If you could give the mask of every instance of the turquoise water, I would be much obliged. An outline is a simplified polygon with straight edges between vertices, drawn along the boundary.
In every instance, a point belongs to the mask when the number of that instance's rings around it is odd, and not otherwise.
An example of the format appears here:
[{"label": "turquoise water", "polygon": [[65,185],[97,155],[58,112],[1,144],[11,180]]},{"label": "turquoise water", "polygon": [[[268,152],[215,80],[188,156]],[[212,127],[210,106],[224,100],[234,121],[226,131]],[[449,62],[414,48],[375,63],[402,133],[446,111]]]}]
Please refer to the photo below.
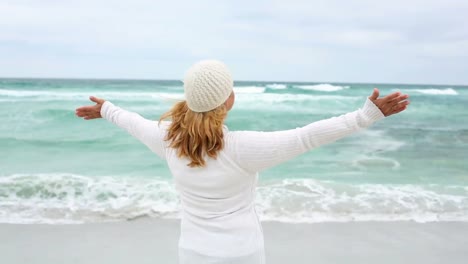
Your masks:
[{"label": "turquoise water", "polygon": [[[261,173],[257,204],[262,219],[289,222],[354,221],[376,220],[381,221],[404,220],[427,221],[468,221],[468,87],[454,86],[391,84],[235,82],[236,102],[226,122],[230,130],[259,130],[268,131],[288,129],[352,111],[362,106],[373,87],[378,87],[383,95],[399,90],[410,95],[411,106],[404,112],[377,122],[370,128],[328,145],[323,146],[280,166]],[[101,97],[147,118],[157,120],[175,102],[169,98],[181,98],[183,92],[182,83],[178,81],[0,79],[0,222],[25,223],[66,223],[123,220],[142,216],[161,217],[178,217],[178,199],[166,165],[136,140],[105,120],[84,121],[74,115],[75,108],[89,103],[89,95]]]}]

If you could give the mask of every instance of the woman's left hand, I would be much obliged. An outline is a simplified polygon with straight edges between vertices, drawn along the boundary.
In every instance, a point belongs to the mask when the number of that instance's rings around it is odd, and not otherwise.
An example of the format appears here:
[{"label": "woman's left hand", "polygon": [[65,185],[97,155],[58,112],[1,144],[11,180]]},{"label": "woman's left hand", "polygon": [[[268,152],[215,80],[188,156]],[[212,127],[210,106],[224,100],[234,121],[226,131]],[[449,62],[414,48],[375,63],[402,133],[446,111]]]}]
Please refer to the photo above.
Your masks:
[{"label": "woman's left hand", "polygon": [[408,101],[409,95],[405,94],[401,94],[400,92],[395,92],[386,96],[379,98],[379,90],[375,87],[373,93],[369,98],[381,111],[385,116],[389,116],[403,111],[406,109],[410,102]]},{"label": "woman's left hand", "polygon": [[79,117],[83,117],[85,120],[89,120],[98,118],[102,118],[100,111],[101,111],[102,106],[105,101],[106,100],[102,99],[92,96],[91,95],[89,99],[97,104],[90,106],[84,106],[77,108],[75,114]]}]

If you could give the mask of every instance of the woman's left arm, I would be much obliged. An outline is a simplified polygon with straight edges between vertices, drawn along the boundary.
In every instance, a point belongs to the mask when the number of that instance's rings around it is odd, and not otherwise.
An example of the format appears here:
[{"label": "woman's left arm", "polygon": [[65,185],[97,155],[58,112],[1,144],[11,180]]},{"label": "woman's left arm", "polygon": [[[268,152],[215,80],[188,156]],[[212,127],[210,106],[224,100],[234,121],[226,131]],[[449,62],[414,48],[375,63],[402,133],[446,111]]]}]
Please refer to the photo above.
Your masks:
[{"label": "woman's left arm", "polygon": [[239,131],[231,132],[230,135],[235,143],[232,148],[232,155],[240,166],[251,172],[257,172],[277,165],[315,148],[335,141],[367,127],[384,117],[404,111],[409,103],[408,99],[408,95],[397,92],[387,96],[380,98],[378,89],[374,89],[373,94],[367,98],[362,108],[352,112],[338,116],[314,122],[302,127],[288,130],[267,132],[247,131]]},{"label": "woman's left arm", "polygon": [[110,102],[96,97],[91,96],[90,100],[96,103],[96,105],[80,107],[76,109],[76,115],[85,119],[88,120],[99,118],[104,118],[125,130],[131,135],[138,139],[161,158],[165,159],[165,153],[164,134],[163,129],[160,128],[157,121],[149,120],[144,118],[136,113],[128,111],[114,105]]}]

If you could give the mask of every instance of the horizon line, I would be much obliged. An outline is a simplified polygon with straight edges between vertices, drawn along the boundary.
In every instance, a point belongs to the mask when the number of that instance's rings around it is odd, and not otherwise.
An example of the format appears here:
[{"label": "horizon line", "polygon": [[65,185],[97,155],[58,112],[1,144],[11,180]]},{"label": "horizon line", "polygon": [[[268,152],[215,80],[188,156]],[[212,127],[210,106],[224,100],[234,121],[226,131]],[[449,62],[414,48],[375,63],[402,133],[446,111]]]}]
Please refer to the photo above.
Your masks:
[{"label": "horizon line", "polygon": [[[260,80],[234,80],[234,82],[256,82],[276,84],[288,83],[327,84],[372,84],[395,85],[426,85],[449,86],[468,86],[468,84],[459,84],[437,83],[408,83],[386,82],[351,82],[329,81],[296,81]],[[113,78],[93,77],[89,78],[83,77],[0,77],[0,80],[5,79],[15,79],[38,80],[85,80],[108,81],[177,81],[182,82],[182,80],[172,79],[161,79],[139,78]]]}]

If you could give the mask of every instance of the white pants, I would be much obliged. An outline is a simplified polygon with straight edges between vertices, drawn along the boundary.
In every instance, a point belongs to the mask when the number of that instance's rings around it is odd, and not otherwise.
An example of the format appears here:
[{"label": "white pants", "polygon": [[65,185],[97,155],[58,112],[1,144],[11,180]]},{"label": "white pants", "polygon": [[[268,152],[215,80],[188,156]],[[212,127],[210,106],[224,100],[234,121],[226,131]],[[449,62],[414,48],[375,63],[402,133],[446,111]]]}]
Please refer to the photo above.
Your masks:
[{"label": "white pants", "polygon": [[233,257],[219,257],[205,256],[193,251],[187,249],[179,248],[179,264],[265,264],[265,255],[263,249],[253,253],[253,254],[245,256]]}]

